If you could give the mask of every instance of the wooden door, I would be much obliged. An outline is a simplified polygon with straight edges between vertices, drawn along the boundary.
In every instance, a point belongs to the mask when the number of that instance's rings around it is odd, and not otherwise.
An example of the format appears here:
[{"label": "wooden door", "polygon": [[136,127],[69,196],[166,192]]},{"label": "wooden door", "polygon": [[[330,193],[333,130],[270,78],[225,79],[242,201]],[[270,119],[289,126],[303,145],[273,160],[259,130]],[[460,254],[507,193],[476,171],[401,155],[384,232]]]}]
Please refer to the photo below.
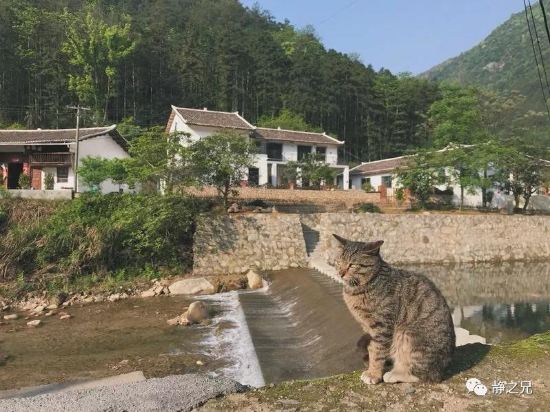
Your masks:
[{"label": "wooden door", "polygon": [[42,188],[42,169],[38,167],[32,167],[31,170],[31,187],[35,190],[41,190]]}]

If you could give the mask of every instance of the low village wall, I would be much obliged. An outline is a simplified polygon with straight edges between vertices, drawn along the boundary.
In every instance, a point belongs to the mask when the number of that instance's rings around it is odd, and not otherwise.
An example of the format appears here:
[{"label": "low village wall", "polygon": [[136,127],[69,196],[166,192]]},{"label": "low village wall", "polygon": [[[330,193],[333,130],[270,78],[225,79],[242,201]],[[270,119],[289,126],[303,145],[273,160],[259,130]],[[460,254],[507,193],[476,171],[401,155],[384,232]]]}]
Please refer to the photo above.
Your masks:
[{"label": "low village wall", "polygon": [[[380,193],[369,193],[359,190],[328,190],[274,189],[262,188],[244,187],[237,189],[239,195],[235,200],[242,201],[255,200],[260,199],[268,202],[298,204],[343,204],[349,207],[362,203],[381,203],[381,198]],[[207,187],[201,190],[193,189],[188,189],[191,193],[199,197],[210,198],[216,198],[218,194],[215,188]]]},{"label": "low village wall", "polygon": [[195,254],[194,268],[196,274],[207,275],[244,272],[253,267],[262,270],[278,270],[293,267],[307,267],[307,256],[301,223],[319,233],[319,240],[314,254],[330,262],[334,260],[337,250],[337,242],[331,235],[335,233],[353,240],[385,240],[381,253],[388,262],[398,264],[418,264],[542,260],[550,258],[550,217],[544,216],[466,215],[431,214],[427,215],[400,215],[333,213],[310,215],[258,214],[202,218],[197,226],[194,249]]}]

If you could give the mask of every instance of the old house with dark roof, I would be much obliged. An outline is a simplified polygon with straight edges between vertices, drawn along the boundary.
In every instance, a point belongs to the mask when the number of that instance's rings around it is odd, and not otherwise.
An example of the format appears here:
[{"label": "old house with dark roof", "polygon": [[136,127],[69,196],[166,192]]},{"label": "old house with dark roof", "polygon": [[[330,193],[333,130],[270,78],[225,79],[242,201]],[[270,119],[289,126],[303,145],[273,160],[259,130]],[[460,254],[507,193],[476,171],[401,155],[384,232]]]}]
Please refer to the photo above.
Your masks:
[{"label": "old house with dark roof", "polygon": [[[32,190],[45,190],[45,180],[48,173],[54,177],[54,190],[65,190],[70,191],[75,188],[76,146],[76,129],[58,129],[46,130],[39,129],[35,130],[0,130],[0,185],[7,189],[18,189],[20,176],[27,173],[30,177]],[[81,128],[79,134],[79,154],[78,165],[85,157],[94,156],[110,159],[129,157],[127,143],[114,126],[107,127]],[[101,186],[102,191],[106,193],[120,190],[118,186],[107,180]],[[82,185],[79,178],[79,191],[86,191],[86,187]]]},{"label": "old house with dark roof", "polygon": [[254,186],[272,185],[276,187],[285,185],[285,169],[288,162],[302,160],[307,154],[316,153],[340,176],[339,183],[341,187],[347,190],[349,186],[349,169],[347,165],[339,164],[338,150],[344,143],[324,133],[319,133],[255,127],[236,112],[227,112],[213,111],[206,109],[192,109],[173,106],[166,129],[168,133],[182,132],[189,134],[191,142],[212,135],[222,130],[231,130],[255,140],[259,152],[256,156],[254,167],[249,169],[247,177],[247,184]]}]

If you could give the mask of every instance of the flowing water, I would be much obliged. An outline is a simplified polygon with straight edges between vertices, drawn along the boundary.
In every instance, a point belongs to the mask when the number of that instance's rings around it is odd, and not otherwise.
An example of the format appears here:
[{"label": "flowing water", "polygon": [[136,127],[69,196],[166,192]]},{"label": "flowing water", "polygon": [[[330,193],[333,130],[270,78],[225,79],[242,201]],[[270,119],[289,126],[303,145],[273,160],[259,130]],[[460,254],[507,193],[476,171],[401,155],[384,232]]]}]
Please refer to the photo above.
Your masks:
[{"label": "flowing water", "polygon": [[[63,321],[53,318],[43,318],[44,325],[35,329],[27,328],[24,319],[0,325],[0,353],[9,357],[0,368],[0,389],[107,376],[140,370],[148,377],[197,372],[228,376],[254,386],[286,380],[319,377],[356,370],[362,367],[361,355],[355,351],[355,345],[362,332],[345,307],[341,295],[341,284],[313,269],[293,269],[268,274],[269,286],[257,291],[233,292],[204,298],[214,315],[210,325],[187,327],[169,327],[165,321],[182,313],[191,300],[180,297],[166,297],[130,300],[69,308],[73,319]],[[550,263],[408,267],[430,277],[441,289],[452,309],[455,325],[465,336],[489,343],[507,342],[550,329]]]}]

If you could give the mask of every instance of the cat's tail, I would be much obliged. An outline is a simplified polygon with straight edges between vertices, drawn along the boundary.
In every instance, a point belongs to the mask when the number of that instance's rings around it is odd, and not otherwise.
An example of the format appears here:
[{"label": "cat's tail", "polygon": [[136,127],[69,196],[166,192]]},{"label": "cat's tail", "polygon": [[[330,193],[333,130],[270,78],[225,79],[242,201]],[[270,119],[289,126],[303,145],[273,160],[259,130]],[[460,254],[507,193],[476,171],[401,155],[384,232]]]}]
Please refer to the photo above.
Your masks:
[{"label": "cat's tail", "polygon": [[363,354],[363,360],[365,364],[367,364],[369,359],[368,347],[372,339],[370,335],[371,334],[365,333],[360,338],[356,344],[356,347],[357,351]]}]

